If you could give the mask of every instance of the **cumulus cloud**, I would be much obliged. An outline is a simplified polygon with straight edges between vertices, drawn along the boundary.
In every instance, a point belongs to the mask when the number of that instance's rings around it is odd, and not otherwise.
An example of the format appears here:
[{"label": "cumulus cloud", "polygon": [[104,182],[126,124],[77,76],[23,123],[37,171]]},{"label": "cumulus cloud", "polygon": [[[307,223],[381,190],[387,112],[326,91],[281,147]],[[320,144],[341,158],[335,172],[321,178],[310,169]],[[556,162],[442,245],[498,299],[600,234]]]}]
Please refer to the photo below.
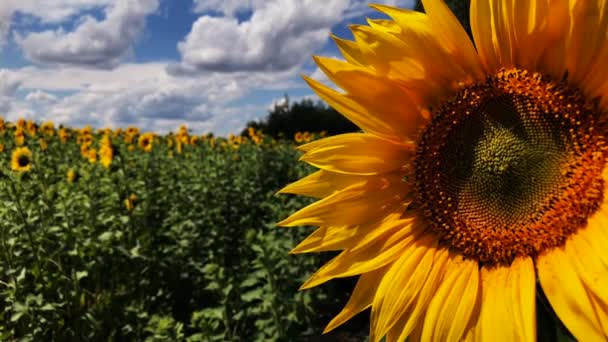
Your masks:
[{"label": "cumulus cloud", "polygon": [[212,12],[218,12],[228,16],[233,16],[240,12],[253,9],[262,5],[266,0],[193,0],[194,5],[192,10],[196,13]]},{"label": "cumulus cloud", "polygon": [[100,21],[90,16],[84,17],[74,31],[66,32],[62,28],[40,32],[28,33],[23,36],[16,34],[15,39],[27,58],[37,63],[50,64],[76,65],[103,68],[115,68],[129,51],[135,41],[145,27],[146,17],[156,11],[159,5],[158,0],[120,0],[106,8],[104,19]]},{"label": "cumulus cloud", "polygon": [[[179,64],[170,66],[169,70],[175,74],[189,74],[204,70],[208,71],[231,72],[235,71],[284,70],[301,64],[309,59],[310,54],[320,49],[327,42],[331,27],[346,19],[363,15],[371,11],[368,5],[377,1],[363,0],[326,0],[321,3],[317,0],[250,0],[246,1],[230,0],[194,0],[194,12],[202,15],[194,23],[189,33],[177,46],[182,58]],[[387,0],[382,2],[389,5],[404,7],[412,7],[415,0]],[[244,21],[240,21],[236,14],[244,11],[251,11],[251,17]],[[222,17],[206,15],[206,11],[223,13]]]},{"label": "cumulus cloud", "polygon": [[52,23],[53,24],[62,22],[74,16],[82,11],[109,5],[117,0],[55,0],[51,1],[29,0],[2,0],[0,3],[0,44],[4,44],[12,23],[13,14],[19,13],[33,17],[34,19],[46,24]]},{"label": "cumulus cloud", "polygon": [[31,92],[28,93],[25,98],[26,101],[35,102],[48,103],[52,103],[57,101],[57,97],[54,95],[43,91],[39,89],[38,90]]},{"label": "cumulus cloud", "polygon": [[180,68],[191,71],[207,70],[225,72],[244,71],[262,71],[285,70],[301,64],[308,59],[311,52],[317,50],[326,43],[331,27],[340,21],[343,14],[349,7],[349,0],[324,0],[321,11],[318,0],[269,0],[259,3],[252,1],[253,14],[247,21],[239,22],[237,18],[227,16],[223,17],[216,17],[205,15],[199,17],[193,25],[191,30],[184,40],[178,43],[178,49],[182,57]]},{"label": "cumulus cloud", "polygon": [[[36,120],[50,120],[75,126],[92,125],[96,127],[123,127],[129,125],[136,125],[146,130],[165,132],[185,123],[198,132],[212,131],[217,132],[238,132],[249,118],[266,111],[263,106],[252,113],[246,111],[242,105],[233,108],[231,103],[245,97],[254,89],[284,89],[294,86],[293,80],[297,73],[293,70],[279,73],[235,73],[228,76],[220,73],[210,73],[198,78],[178,78],[167,73],[163,63],[147,63],[143,64],[123,64],[114,69],[107,71],[74,67],[52,68],[32,66],[5,73],[0,72],[0,91],[4,82],[6,90],[12,87],[14,95],[16,88],[29,91],[24,101],[11,98],[12,106],[4,107],[0,96],[0,111],[9,112],[9,118],[14,119],[28,112],[38,112]],[[55,101],[40,101],[46,96],[42,93],[57,97]],[[230,119],[221,117],[229,114]]]}]

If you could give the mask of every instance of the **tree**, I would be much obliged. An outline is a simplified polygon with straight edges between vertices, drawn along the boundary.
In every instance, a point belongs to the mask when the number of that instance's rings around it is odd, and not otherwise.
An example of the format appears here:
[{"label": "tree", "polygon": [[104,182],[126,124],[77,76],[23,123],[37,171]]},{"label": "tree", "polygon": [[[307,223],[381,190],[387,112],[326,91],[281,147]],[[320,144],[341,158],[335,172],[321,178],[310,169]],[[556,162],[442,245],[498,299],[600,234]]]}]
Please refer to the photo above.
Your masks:
[{"label": "tree", "polygon": [[245,134],[250,126],[276,138],[281,134],[286,137],[293,137],[296,132],[304,132],[319,133],[324,130],[329,135],[358,131],[358,127],[349,121],[332,108],[319,101],[316,102],[310,99],[304,99],[298,102],[291,102],[288,96],[285,95],[284,101],[274,106],[270,111],[267,117],[260,121],[249,121],[246,127],[241,134]]}]

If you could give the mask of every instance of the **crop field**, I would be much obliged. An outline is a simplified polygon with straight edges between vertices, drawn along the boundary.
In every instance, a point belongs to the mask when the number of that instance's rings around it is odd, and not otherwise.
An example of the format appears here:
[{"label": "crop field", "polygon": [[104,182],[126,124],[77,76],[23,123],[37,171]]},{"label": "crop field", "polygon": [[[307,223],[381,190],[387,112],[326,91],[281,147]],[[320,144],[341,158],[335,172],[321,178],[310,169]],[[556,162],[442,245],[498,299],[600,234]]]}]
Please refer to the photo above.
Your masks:
[{"label": "crop field", "polygon": [[[307,198],[275,194],[281,187],[311,172],[308,166],[297,162],[299,155],[293,140],[275,140],[251,129],[247,135],[224,138],[190,135],[186,127],[182,127],[174,134],[163,135],[141,132],[135,127],[116,130],[75,129],[21,120],[15,123],[0,121],[0,190],[2,202],[0,209],[0,341],[37,341],[66,340],[91,341],[125,340],[142,341],[256,341],[317,338],[330,317],[336,314],[347,298],[351,285],[330,284],[313,291],[298,292],[298,286],[329,257],[325,255],[294,256],[287,253],[311,231],[276,227],[275,223],[306,204]],[[294,139],[300,143],[314,139],[313,135],[299,132]]]}]

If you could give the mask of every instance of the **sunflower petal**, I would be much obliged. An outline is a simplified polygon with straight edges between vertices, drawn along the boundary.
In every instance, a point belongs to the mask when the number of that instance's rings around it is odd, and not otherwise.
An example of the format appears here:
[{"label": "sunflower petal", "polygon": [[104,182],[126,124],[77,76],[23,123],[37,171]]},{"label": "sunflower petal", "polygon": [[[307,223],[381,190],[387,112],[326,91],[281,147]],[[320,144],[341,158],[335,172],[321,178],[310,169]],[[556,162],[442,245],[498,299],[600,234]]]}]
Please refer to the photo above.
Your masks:
[{"label": "sunflower petal", "polygon": [[484,65],[487,72],[492,73],[498,70],[500,64],[499,55],[494,46],[494,39],[495,41],[493,26],[493,14],[491,10],[491,1],[483,0],[471,0],[470,17],[471,28],[474,39],[481,61]]},{"label": "sunflower petal", "polygon": [[409,307],[397,323],[394,324],[387,334],[387,340],[394,341],[405,341],[412,333],[415,327],[423,325],[420,321],[427,309],[429,303],[432,299],[439,287],[448,267],[450,258],[450,254],[447,249],[443,248],[437,251],[433,263],[432,267],[425,282],[420,291],[413,306]]},{"label": "sunflower petal", "polygon": [[373,134],[391,139],[399,140],[399,134],[394,131],[395,130],[378,118],[367,108],[361,105],[348,95],[340,93],[306,76],[303,76],[304,79],[317,95],[337,111],[364,131]]},{"label": "sunflower petal", "polygon": [[422,340],[431,341],[460,341],[468,326],[472,316],[471,316],[478,301],[479,281],[479,266],[477,262],[473,260],[465,260],[458,256],[448,267],[444,279],[430,303],[427,310],[423,325],[422,336]]},{"label": "sunflower petal", "polygon": [[371,179],[350,186],[310,205],[298,211],[276,225],[289,227],[303,225],[328,226],[351,225],[357,225],[381,216],[396,206],[406,201],[409,185],[402,181],[400,177],[390,176],[384,176]]},{"label": "sunflower petal", "polygon": [[397,144],[388,140],[369,134],[361,133],[350,133],[336,136],[325,144],[320,145],[314,149],[308,151],[300,159],[321,169],[339,173],[362,175],[377,175],[401,170],[414,156],[415,152],[413,143],[405,144]]},{"label": "sunflower petal", "polygon": [[400,319],[402,314],[414,303],[431,269],[437,248],[437,242],[433,236],[427,235],[412,244],[402,251],[402,255],[394,262],[381,282],[373,301],[371,317],[370,334],[370,342],[376,342],[385,335],[392,326]]},{"label": "sunflower petal", "polygon": [[[532,341],[536,340],[535,301],[535,288],[534,267],[530,257],[516,259],[510,266],[482,267],[481,277],[482,281],[481,289],[482,293],[481,311],[477,324],[474,340],[489,341]],[[496,326],[496,322],[501,322],[500,326]]]},{"label": "sunflower petal", "polygon": [[359,183],[366,180],[368,177],[364,176],[339,173],[323,170],[319,170],[295,182],[288,185],[279,191],[278,193],[284,193],[301,195],[316,198],[323,198],[354,184]]},{"label": "sunflower petal", "polygon": [[555,248],[552,250],[539,256],[537,260],[538,276],[542,287],[552,307],[560,319],[578,340],[587,341],[600,341],[606,338],[602,331],[600,323],[584,286],[571,263],[565,251],[561,248]]},{"label": "sunflower petal", "polygon": [[307,289],[321,284],[332,279],[351,276],[365,273],[377,269],[386,265],[402,255],[404,250],[418,239],[419,231],[414,225],[408,221],[404,222],[398,222],[394,223],[394,227],[399,229],[386,230],[391,233],[379,239],[366,248],[355,251],[347,249],[342,252],[336,257],[322,267],[314,274],[302,285],[301,289]]},{"label": "sunflower petal", "polygon": [[339,37],[332,35],[331,37],[336,44],[342,56],[350,63],[354,65],[363,66],[367,64],[363,53],[359,47],[356,42],[339,38]]},{"label": "sunflower petal", "polygon": [[409,97],[408,93],[395,82],[385,77],[380,77],[372,73],[368,69],[356,66],[336,59],[323,57],[314,57],[315,62],[332,81],[348,93],[358,103],[374,112],[376,116],[399,133],[403,137],[412,139],[419,128],[425,121],[419,110]]},{"label": "sunflower petal", "polygon": [[361,275],[347,303],[340,313],[331,320],[329,324],[324,328],[323,334],[328,333],[350,319],[357,314],[371,306],[375,294],[379,284],[386,272],[387,267],[383,267],[370,272],[365,273]]},{"label": "sunflower petal", "polygon": [[395,229],[395,222],[400,219],[402,210],[399,210],[395,213],[389,214],[380,222],[374,221],[355,226],[337,226],[323,227],[319,228],[299,244],[290,252],[291,254],[304,253],[349,249],[353,252],[361,248],[364,248],[391,229]]},{"label": "sunflower petal", "polygon": [[451,11],[444,1],[438,0],[423,0],[422,2],[426,13],[430,19],[433,29],[441,39],[442,44],[455,59],[459,61],[459,64],[464,66],[468,73],[473,74],[475,79],[482,79],[484,75],[481,67],[481,63],[473,45],[467,34],[457,18]]}]

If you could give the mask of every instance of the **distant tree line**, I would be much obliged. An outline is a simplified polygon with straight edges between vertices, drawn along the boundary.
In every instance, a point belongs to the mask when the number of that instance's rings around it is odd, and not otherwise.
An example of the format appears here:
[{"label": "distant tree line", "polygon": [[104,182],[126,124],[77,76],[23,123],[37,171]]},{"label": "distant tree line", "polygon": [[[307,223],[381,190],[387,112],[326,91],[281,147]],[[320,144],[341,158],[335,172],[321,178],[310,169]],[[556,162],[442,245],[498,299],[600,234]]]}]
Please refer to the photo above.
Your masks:
[{"label": "distant tree line", "polygon": [[248,128],[251,127],[261,131],[275,138],[285,138],[292,139],[296,132],[302,132],[319,133],[323,131],[330,135],[359,131],[359,128],[345,118],[335,110],[320,101],[314,101],[310,99],[305,99],[292,103],[286,94],[283,102],[273,106],[266,118],[260,121],[251,121],[247,123],[247,127],[243,130],[242,134],[246,134]]}]

